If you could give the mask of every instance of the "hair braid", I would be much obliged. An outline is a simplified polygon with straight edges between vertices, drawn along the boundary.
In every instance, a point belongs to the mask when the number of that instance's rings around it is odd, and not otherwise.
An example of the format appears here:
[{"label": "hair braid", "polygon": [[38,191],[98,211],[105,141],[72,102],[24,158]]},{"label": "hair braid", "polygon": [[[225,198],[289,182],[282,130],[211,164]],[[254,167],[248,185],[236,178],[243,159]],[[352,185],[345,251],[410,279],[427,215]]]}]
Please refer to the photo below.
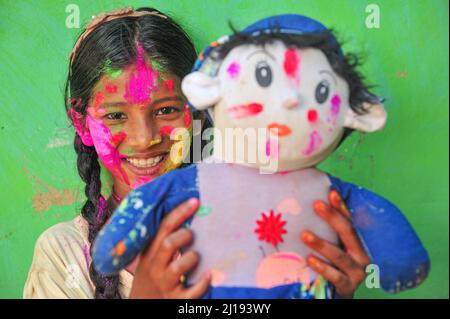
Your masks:
[{"label": "hair braid", "polygon": [[[110,214],[106,208],[105,200],[101,194],[100,166],[98,162],[98,156],[94,148],[86,146],[82,143],[81,138],[76,133],[74,146],[78,156],[77,161],[77,166],[80,177],[86,183],[85,192],[87,199],[82,208],[81,214],[88,223],[89,226],[88,239],[92,250],[92,244],[98,233],[106,222]],[[121,299],[118,289],[119,285],[119,275],[107,276],[100,273],[96,270],[91,262],[89,269],[89,275],[91,280],[95,286],[95,299]]]}]

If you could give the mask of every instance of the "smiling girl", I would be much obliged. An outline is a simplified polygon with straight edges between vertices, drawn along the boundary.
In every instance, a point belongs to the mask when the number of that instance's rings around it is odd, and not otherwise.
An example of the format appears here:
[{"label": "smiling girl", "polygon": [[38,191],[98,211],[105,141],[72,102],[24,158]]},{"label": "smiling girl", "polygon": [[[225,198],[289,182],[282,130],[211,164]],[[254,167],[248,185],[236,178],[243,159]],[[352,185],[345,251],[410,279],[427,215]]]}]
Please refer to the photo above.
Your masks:
[{"label": "smiling girl", "polygon": [[[70,57],[69,74],[66,85],[66,111],[76,131],[74,144],[79,175],[86,184],[85,189],[86,201],[81,210],[81,215],[70,221],[58,224],[45,231],[37,240],[33,260],[24,291],[24,298],[199,298],[207,290],[211,276],[206,273],[195,285],[185,288],[182,278],[197,265],[199,257],[195,251],[188,251],[174,259],[179,249],[193,242],[193,236],[189,229],[179,228],[199,207],[198,200],[192,199],[174,209],[163,222],[151,246],[126,269],[115,276],[105,276],[96,271],[91,262],[91,244],[123,198],[133,189],[181,166],[193,134],[193,119],[205,119],[201,112],[192,114],[180,89],[181,79],[190,72],[196,57],[194,46],[188,36],[174,20],[154,9],[142,8],[137,10],[125,9],[97,16],[87,26],[75,45]],[[355,234],[338,194],[334,190],[329,195],[330,205],[323,202],[316,203],[315,211],[337,231],[345,246],[344,250],[327,242],[311,233],[303,234],[302,240],[332,263],[326,263],[318,258],[310,258],[311,266],[333,284],[341,296],[351,297],[364,277],[364,266],[369,262]],[[113,184],[110,197],[106,199],[101,195],[100,164],[112,175]],[[177,138],[172,134],[178,127],[189,133]]]}]

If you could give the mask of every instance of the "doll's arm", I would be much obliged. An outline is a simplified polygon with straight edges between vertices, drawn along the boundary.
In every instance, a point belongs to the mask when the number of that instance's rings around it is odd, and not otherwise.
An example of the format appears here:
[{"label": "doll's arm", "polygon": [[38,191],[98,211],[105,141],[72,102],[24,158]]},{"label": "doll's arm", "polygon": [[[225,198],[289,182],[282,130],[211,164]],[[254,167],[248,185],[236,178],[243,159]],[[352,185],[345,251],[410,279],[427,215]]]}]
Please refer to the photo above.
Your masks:
[{"label": "doll's arm", "polygon": [[165,215],[187,199],[194,197],[199,198],[198,189],[195,184],[197,174],[196,165],[172,171],[130,192],[116,210],[95,241],[93,251],[93,262],[97,270],[106,274],[114,274],[124,268],[135,259],[138,254],[148,246],[156,234]]},{"label": "doll's arm", "polygon": [[352,223],[372,263],[379,267],[381,285],[384,290],[392,293],[415,287],[425,279],[428,273],[430,265],[428,254],[413,228],[399,209],[388,200],[362,187],[345,182],[333,177],[329,176],[333,188],[337,190],[346,204],[352,216]]}]

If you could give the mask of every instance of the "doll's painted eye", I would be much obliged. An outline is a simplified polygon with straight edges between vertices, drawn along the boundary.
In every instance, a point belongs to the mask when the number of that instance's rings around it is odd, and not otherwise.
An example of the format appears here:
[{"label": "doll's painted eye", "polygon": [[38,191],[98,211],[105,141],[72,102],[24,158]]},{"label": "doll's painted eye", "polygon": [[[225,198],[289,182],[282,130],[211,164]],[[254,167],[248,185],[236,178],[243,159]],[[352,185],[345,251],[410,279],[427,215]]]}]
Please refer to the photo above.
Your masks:
[{"label": "doll's painted eye", "polygon": [[255,72],[255,76],[258,83],[261,87],[267,87],[271,84],[272,80],[272,71],[269,65],[265,62],[261,62],[257,64]]},{"label": "doll's painted eye", "polygon": [[315,97],[317,102],[321,104],[325,102],[328,98],[330,89],[329,88],[329,84],[327,80],[323,80],[317,85],[315,93]]}]

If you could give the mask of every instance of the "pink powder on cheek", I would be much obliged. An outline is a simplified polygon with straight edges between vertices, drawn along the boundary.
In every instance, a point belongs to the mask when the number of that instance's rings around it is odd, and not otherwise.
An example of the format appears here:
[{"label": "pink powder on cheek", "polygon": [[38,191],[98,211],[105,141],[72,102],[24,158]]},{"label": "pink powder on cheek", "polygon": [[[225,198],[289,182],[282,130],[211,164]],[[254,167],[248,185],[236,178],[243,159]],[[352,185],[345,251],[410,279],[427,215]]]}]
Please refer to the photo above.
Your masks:
[{"label": "pink powder on cheek", "polygon": [[166,125],[166,126],[161,127],[159,132],[160,132],[161,135],[170,135],[173,130],[175,129],[174,127],[170,125]]},{"label": "pink powder on cheek", "polygon": [[341,99],[339,95],[334,95],[331,100],[331,105],[329,111],[328,118],[328,122],[331,122],[333,126],[334,125],[336,124],[336,121],[339,115],[341,102]]},{"label": "pink powder on cheek", "polygon": [[294,48],[290,48],[285,51],[284,64],[284,69],[287,76],[295,80],[298,80],[298,70],[300,62],[300,58],[297,53],[297,50]]},{"label": "pink powder on cheek", "polygon": [[184,119],[183,117],[184,122],[184,126],[188,129],[191,123],[191,113],[189,108],[186,103],[184,106]]},{"label": "pink powder on cheek", "polygon": [[89,146],[93,146],[93,143],[92,138],[89,132],[85,126],[85,121],[82,114],[72,109],[68,109],[68,114],[71,119],[75,129],[77,133],[80,137],[84,145]]},{"label": "pink powder on cheek", "polygon": [[157,81],[158,73],[154,70],[146,63],[145,58],[145,51],[139,43],[137,46],[137,59],[135,64],[137,71],[137,75],[131,74],[128,82],[126,86],[125,91],[124,97],[129,104],[141,104],[150,102],[150,93],[157,90]]},{"label": "pink powder on cheek", "polygon": [[112,136],[111,131],[104,124],[101,120],[93,118],[92,116],[88,115],[87,118],[87,124],[97,153],[100,159],[108,170],[115,176],[124,180],[127,185],[131,185],[130,184],[128,177],[121,166],[121,160],[123,156],[121,156],[116,148],[111,144]]},{"label": "pink powder on cheek", "polygon": [[322,143],[322,139],[320,135],[317,131],[313,131],[310,135],[308,147],[304,150],[302,151],[304,155],[310,155],[316,151],[320,147]]},{"label": "pink powder on cheek", "polygon": [[240,65],[236,62],[234,61],[229,65],[227,69],[227,73],[229,74],[230,78],[235,79],[239,77],[240,69]]},{"label": "pink powder on cheek", "polygon": [[125,132],[121,131],[112,136],[111,141],[112,144],[117,147],[126,137],[127,136]]}]

